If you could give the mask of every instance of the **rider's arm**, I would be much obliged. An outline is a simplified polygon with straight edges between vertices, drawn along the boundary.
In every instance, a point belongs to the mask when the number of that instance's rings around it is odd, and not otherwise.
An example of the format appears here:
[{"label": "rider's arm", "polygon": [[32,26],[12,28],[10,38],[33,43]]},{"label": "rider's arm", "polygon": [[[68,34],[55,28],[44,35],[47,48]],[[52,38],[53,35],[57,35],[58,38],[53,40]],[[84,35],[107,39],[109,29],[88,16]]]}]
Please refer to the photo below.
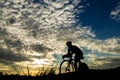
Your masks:
[{"label": "rider's arm", "polygon": [[67,54],[66,54],[62,56],[63,58],[67,57],[71,57],[71,52],[68,48],[68,50]]},{"label": "rider's arm", "polygon": [[68,50],[68,54],[66,54],[70,57],[71,57],[73,53],[72,52],[69,48]]},{"label": "rider's arm", "polygon": [[71,53],[70,49],[68,49],[68,53],[66,54],[70,55]]}]

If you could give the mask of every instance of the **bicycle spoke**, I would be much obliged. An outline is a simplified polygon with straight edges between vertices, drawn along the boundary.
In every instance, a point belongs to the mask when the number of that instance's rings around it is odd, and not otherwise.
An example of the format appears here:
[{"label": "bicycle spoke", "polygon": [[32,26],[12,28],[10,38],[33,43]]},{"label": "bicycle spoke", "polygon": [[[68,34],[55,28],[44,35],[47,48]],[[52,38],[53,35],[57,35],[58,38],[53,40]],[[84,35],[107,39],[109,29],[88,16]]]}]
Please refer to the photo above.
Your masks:
[{"label": "bicycle spoke", "polygon": [[69,60],[64,60],[60,65],[60,69],[59,70],[60,72],[58,73],[62,74],[63,73],[74,72],[74,67],[73,63],[68,61]]}]

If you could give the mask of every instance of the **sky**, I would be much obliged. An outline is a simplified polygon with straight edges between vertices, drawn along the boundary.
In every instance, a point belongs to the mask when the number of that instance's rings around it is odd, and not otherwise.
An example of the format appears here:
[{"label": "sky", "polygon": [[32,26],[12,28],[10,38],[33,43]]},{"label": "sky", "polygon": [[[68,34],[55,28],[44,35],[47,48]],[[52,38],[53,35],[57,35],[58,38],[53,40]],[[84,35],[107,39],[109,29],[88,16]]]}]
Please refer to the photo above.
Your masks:
[{"label": "sky", "polygon": [[96,37],[99,39],[104,39],[114,37],[119,37],[120,28],[119,25],[120,27],[119,19],[118,14],[119,16],[119,8],[120,8],[119,4],[119,0],[97,0],[99,1],[93,0],[88,0],[88,2],[90,5],[83,14],[80,14],[79,18],[80,18],[82,23],[85,25],[91,25],[93,30],[94,32],[95,30]]},{"label": "sky", "polygon": [[59,65],[62,60],[62,55],[66,54],[67,52],[67,48],[66,43],[69,39],[70,40],[83,51],[85,58],[81,61],[86,62],[90,69],[106,69],[118,67],[120,66],[120,26],[120,1],[118,0],[4,0],[6,1],[0,0],[0,45],[0,72],[5,72],[10,73],[15,71],[20,72],[19,68],[20,69],[26,70],[27,65],[33,72],[38,71],[39,68],[42,67],[46,66],[50,67],[55,66],[59,66]]}]

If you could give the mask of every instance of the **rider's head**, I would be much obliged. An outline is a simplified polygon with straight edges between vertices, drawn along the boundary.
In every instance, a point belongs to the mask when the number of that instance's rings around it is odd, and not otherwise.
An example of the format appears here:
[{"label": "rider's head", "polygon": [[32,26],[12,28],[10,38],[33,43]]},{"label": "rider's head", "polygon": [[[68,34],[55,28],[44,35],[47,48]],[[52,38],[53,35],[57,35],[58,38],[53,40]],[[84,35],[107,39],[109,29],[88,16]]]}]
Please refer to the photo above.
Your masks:
[{"label": "rider's head", "polygon": [[67,46],[71,46],[72,44],[72,42],[71,41],[67,41],[66,44]]}]

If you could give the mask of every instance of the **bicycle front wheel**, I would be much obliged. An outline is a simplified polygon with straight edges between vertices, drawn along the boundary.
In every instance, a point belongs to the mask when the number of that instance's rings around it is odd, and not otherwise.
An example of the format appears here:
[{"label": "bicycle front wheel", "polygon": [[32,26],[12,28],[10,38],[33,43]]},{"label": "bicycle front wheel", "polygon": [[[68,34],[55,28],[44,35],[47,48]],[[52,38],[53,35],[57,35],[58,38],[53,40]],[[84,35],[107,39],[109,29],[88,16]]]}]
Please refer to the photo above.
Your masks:
[{"label": "bicycle front wheel", "polygon": [[65,60],[61,62],[59,69],[59,74],[71,72],[74,72],[75,70],[73,62],[70,62],[69,60]]}]

